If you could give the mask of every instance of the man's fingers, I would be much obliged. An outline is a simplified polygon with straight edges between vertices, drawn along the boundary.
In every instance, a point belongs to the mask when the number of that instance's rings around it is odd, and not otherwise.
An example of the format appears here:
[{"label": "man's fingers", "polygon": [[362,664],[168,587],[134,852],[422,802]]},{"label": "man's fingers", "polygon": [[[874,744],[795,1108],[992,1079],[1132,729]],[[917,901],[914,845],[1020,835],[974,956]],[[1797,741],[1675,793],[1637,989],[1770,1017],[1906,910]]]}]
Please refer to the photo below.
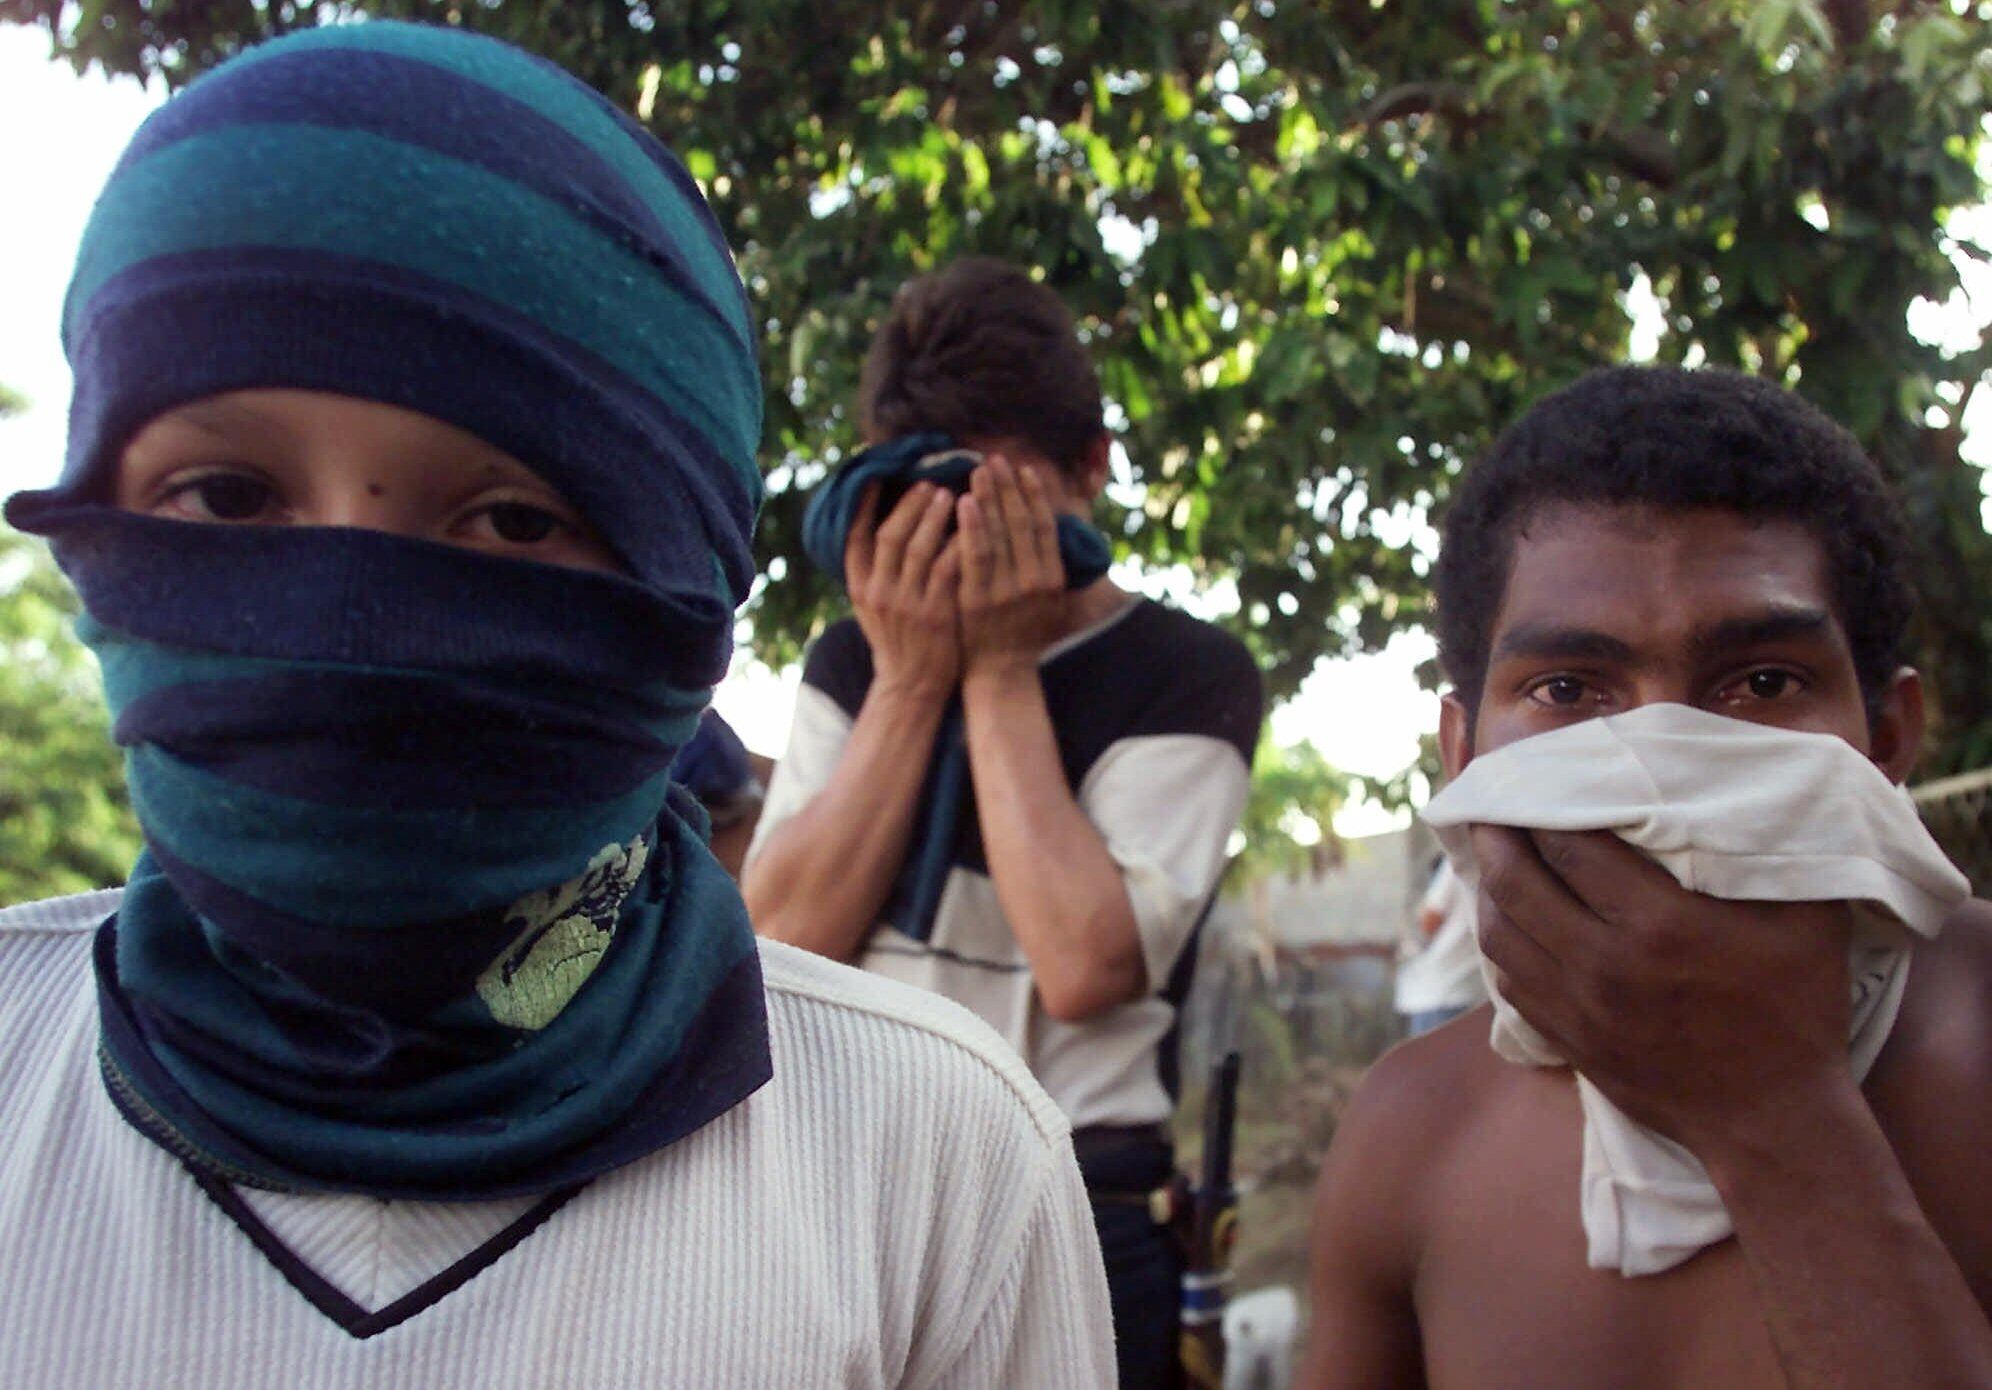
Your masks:
[{"label": "man's fingers", "polygon": [[928,573],[925,596],[929,604],[937,604],[945,599],[952,606],[954,595],[961,581],[963,547],[961,537],[958,532],[946,540]]},{"label": "man's fingers", "polygon": [[957,550],[961,573],[962,592],[978,595],[985,594],[991,581],[993,558],[991,553],[992,541],[984,501],[972,493],[961,497],[956,505],[959,522]]},{"label": "man's fingers", "polygon": [[992,457],[971,476],[971,495],[976,502],[984,583],[992,590],[1003,586],[1012,572],[1014,559],[1010,537],[998,493],[997,475],[1004,462],[998,457]]},{"label": "man's fingers", "polygon": [[845,556],[846,588],[854,591],[862,588],[868,580],[873,566],[875,543],[875,518],[879,488],[875,482],[865,489],[846,541]]},{"label": "man's fingers", "polygon": [[1000,519],[998,526],[1010,548],[1010,558],[1020,564],[1032,556],[1032,535],[1030,531],[1030,504],[1024,501],[1024,491],[1018,482],[1018,466],[999,454],[990,463],[990,489],[996,501],[996,513]]},{"label": "man's fingers", "polygon": [[1024,489],[1023,478],[1027,471],[1005,458],[999,458],[992,482],[995,499],[1001,520],[997,528],[1002,534],[1007,559],[1018,593],[1035,593],[1044,583],[1035,528]]},{"label": "man's fingers", "polygon": [[875,532],[874,568],[890,585],[899,583],[905,547],[924,515],[935,488],[931,484],[919,483],[910,488]]},{"label": "man's fingers", "polygon": [[1057,546],[1057,518],[1045,483],[1037,468],[1021,469],[1021,493],[1026,508],[1027,522],[1031,537],[1031,550],[1039,574],[1063,580],[1063,569]]},{"label": "man's fingers", "polygon": [[1597,917],[1624,926],[1641,913],[1642,905],[1649,909],[1687,892],[1665,869],[1615,835],[1604,831],[1564,832],[1539,830],[1530,832],[1539,858],[1561,883]]},{"label": "man's fingers", "polygon": [[1590,911],[1542,862],[1528,833],[1506,826],[1476,825],[1470,829],[1483,894],[1554,959],[1575,963],[1586,955],[1585,925],[1597,923]]},{"label": "man's fingers", "polygon": [[900,565],[900,581],[915,598],[925,592],[932,563],[947,538],[948,521],[954,509],[955,498],[945,489],[935,488],[923,507],[914,531],[907,541]]},{"label": "man's fingers", "polygon": [[1558,962],[1508,914],[1483,893],[1479,905],[1478,936],[1481,952],[1502,976],[1515,981],[1524,992],[1534,994],[1554,985],[1559,971]]},{"label": "man's fingers", "polygon": [[1556,1053],[1568,1057],[1571,1050],[1567,1042],[1559,1007],[1563,999],[1554,991],[1545,992],[1533,984],[1526,983],[1496,966],[1492,970],[1492,986],[1495,992],[1529,1024]]}]

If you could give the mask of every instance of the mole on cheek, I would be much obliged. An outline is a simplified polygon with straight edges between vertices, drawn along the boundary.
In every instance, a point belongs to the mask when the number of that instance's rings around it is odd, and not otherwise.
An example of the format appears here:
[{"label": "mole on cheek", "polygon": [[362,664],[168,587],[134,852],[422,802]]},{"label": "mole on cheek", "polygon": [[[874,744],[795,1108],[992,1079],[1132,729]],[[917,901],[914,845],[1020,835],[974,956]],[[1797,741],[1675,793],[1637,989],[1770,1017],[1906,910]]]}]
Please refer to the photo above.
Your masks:
[{"label": "mole on cheek", "polygon": [[385,489],[382,485],[376,482],[370,482],[367,486],[368,495],[373,498],[379,498],[384,496]]}]

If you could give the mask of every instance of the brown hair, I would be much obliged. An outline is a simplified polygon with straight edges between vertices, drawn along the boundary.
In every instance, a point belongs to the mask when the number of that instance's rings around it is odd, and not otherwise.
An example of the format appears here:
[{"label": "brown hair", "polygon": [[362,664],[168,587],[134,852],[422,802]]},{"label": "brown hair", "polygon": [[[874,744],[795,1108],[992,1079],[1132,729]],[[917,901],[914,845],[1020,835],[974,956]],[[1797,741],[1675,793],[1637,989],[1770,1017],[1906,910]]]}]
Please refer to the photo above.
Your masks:
[{"label": "brown hair", "polygon": [[963,259],[903,284],[873,339],[863,369],[860,392],[861,423],[868,438],[875,441],[926,430],[944,431],[960,439],[987,437],[1019,438],[1069,475],[1082,467],[1088,448],[1104,429],[1099,376],[1079,341],[1073,316],[1056,294],[1016,266],[993,258]]}]

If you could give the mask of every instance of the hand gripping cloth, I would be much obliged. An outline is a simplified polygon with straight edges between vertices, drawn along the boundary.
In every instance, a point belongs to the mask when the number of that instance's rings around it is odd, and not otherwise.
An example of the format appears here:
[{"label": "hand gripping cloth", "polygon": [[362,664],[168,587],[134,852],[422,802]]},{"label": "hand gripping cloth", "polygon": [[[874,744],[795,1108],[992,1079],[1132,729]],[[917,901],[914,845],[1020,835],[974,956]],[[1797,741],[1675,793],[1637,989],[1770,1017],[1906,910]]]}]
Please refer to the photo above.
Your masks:
[{"label": "hand gripping cloth", "polygon": [[[1686,889],[1719,898],[1770,901],[1846,901],[1852,906],[1850,1067],[1864,1079],[1894,1026],[1917,937],[1933,937],[1970,888],[1924,828],[1909,797],[1850,744],[1834,736],[1776,729],[1672,704],[1659,704],[1533,736],[1476,758],[1424,811],[1463,878],[1477,889],[1479,874],[1468,831],[1474,823],[1560,831],[1610,830],[1668,870]],[[1633,1122],[1579,1075],[1584,1127],[1581,1206],[1590,1266],[1632,1276],[1663,1272],[1732,1234],[1732,1224],[1703,1166],[1687,1149]],[[1481,964],[1495,1008],[1490,1044],[1505,1060],[1531,1066],[1561,1066],[1564,1060],[1495,990],[1491,967]]]}]

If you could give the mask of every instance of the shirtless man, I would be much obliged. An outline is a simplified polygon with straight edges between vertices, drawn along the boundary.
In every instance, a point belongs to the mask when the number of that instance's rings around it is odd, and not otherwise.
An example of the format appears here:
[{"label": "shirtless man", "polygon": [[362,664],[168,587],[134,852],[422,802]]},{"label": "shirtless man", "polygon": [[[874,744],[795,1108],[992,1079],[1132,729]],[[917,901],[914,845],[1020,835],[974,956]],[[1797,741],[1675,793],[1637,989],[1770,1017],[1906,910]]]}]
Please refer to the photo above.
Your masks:
[{"label": "shirtless man", "polygon": [[[1375,1067],[1339,1128],[1319,1186],[1313,1231],[1312,1324],[1303,1387],[1662,1390],[1992,1386],[1992,905],[1971,901],[1917,955],[1898,1023],[1863,1087],[1848,1074],[1846,932],[1838,905],[1729,902],[1693,894],[1611,834],[1542,834],[1477,826],[1483,948],[1513,1005],[1623,1112],[1692,1150],[1714,1179],[1737,1234],[1665,1273],[1635,1278],[1587,1267],[1578,1201],[1582,1118],[1572,1071],[1508,1065],[1490,1050],[1487,1006],[1394,1051]],[[1788,392],[1731,374],[1626,368],[1597,374],[1534,407],[1465,479],[1448,519],[1436,582],[1441,651],[1455,685],[1441,716],[1446,770],[1527,735],[1661,701],[1846,739],[1898,782],[1910,772],[1924,723],[1919,678],[1896,660],[1909,609],[1900,533],[1883,486],[1852,440]]]}]

